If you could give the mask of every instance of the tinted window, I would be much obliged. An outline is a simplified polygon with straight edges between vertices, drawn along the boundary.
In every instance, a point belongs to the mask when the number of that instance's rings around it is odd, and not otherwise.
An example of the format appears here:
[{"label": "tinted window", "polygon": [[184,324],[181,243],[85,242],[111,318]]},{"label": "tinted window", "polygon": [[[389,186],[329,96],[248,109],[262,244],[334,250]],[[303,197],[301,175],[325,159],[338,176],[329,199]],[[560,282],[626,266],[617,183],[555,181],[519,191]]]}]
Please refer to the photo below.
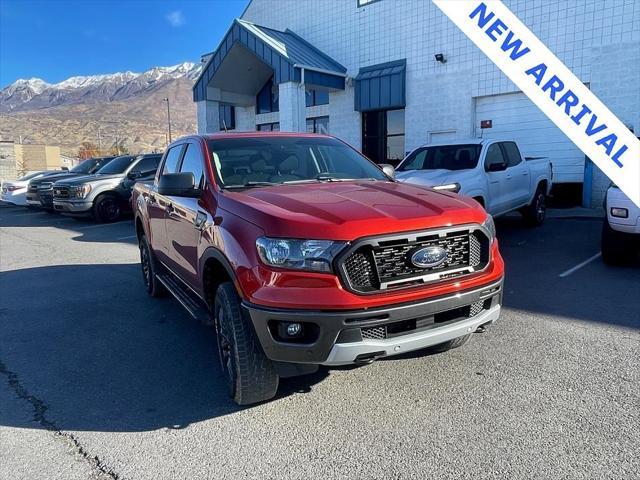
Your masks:
[{"label": "tinted window", "polygon": [[101,175],[112,174],[120,174],[124,172],[135,159],[135,157],[131,156],[122,156],[114,159],[99,169],[96,173]]},{"label": "tinted window", "polygon": [[171,148],[168,152],[165,161],[163,170],[162,174],[173,173],[177,173],[178,163],[183,146],[179,145]]},{"label": "tinted window", "polygon": [[398,171],[417,170],[435,170],[439,169],[452,170],[457,170],[472,169],[476,167],[480,150],[480,145],[449,145],[428,147],[412,152],[398,167]]},{"label": "tinted window", "polygon": [[511,167],[519,164],[522,160],[519,150],[517,146],[514,142],[503,142],[502,144],[505,154],[507,158],[507,167]]},{"label": "tinted window", "polygon": [[203,171],[202,157],[199,146],[194,144],[188,144],[182,163],[180,170],[182,172],[189,172],[193,173],[196,187],[200,187],[202,183]]},{"label": "tinted window", "polygon": [[485,160],[485,167],[488,167],[488,165],[496,163],[505,163],[505,161],[501,150],[498,143],[494,143],[488,148]]},{"label": "tinted window", "polygon": [[161,156],[148,156],[141,159],[133,168],[133,170],[137,170],[143,174],[155,173],[159,164]]},{"label": "tinted window", "polygon": [[89,173],[98,163],[98,159],[89,159],[83,161],[71,169],[70,168],[70,172],[75,173]]}]

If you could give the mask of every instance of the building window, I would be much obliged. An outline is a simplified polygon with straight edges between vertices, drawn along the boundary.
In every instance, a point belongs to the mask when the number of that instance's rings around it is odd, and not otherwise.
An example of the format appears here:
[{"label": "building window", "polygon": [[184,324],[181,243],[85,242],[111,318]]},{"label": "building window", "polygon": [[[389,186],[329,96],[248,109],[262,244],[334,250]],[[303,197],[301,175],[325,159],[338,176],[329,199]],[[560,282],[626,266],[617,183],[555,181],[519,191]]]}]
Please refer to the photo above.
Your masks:
[{"label": "building window", "polygon": [[383,110],[367,112],[363,112],[362,127],[362,137],[363,153],[377,163],[389,163],[396,166],[403,158],[405,153],[405,134],[404,109],[397,110]]},{"label": "building window", "polygon": [[279,112],[279,102],[277,85],[274,85],[273,78],[271,77],[257,94],[256,101],[256,113],[261,114],[275,112]]},{"label": "building window", "polygon": [[222,131],[235,129],[235,107],[231,105],[225,104],[219,104],[219,129]]},{"label": "building window", "polygon": [[325,105],[329,104],[329,92],[321,90],[310,89],[306,91],[306,107],[309,107],[321,105]]},{"label": "building window", "polygon": [[378,1],[381,1],[379,0],[357,0],[357,5],[358,7],[362,7]]},{"label": "building window", "polygon": [[256,130],[259,131],[279,131],[279,123],[277,122],[275,123],[268,123],[260,124],[256,125]]},{"label": "building window", "polygon": [[307,118],[306,122],[307,132],[310,133],[329,134],[329,116],[324,116],[322,117]]}]

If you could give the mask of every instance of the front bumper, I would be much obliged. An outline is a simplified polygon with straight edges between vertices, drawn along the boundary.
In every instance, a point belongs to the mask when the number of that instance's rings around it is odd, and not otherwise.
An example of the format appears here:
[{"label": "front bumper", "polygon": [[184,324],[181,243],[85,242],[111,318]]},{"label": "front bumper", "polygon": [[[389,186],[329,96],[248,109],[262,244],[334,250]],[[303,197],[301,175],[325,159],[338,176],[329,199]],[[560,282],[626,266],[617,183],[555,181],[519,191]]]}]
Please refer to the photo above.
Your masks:
[{"label": "front bumper", "polygon": [[[431,346],[474,332],[478,326],[497,321],[502,301],[502,279],[484,286],[439,297],[408,303],[376,308],[345,311],[316,311],[268,309],[243,302],[243,307],[251,318],[254,328],[267,357],[274,361],[331,365],[341,365],[355,363],[371,356],[378,357],[395,355]],[[312,340],[306,343],[297,343],[291,340],[285,342],[277,335],[277,324],[302,323],[303,327],[314,332]],[[384,327],[385,332],[394,331],[393,335],[378,339],[364,338],[363,333],[377,327]],[[483,305],[482,310],[472,316],[450,316],[479,301]]]},{"label": "front bumper", "polygon": [[89,213],[92,207],[92,202],[81,201],[79,202],[58,200],[54,199],[53,202],[53,206],[54,210],[63,213],[75,213],[79,214],[84,213]]},{"label": "front bumper", "polygon": [[41,204],[40,199],[37,193],[33,193],[27,192],[26,197],[26,204],[29,206],[37,207],[41,207]]}]

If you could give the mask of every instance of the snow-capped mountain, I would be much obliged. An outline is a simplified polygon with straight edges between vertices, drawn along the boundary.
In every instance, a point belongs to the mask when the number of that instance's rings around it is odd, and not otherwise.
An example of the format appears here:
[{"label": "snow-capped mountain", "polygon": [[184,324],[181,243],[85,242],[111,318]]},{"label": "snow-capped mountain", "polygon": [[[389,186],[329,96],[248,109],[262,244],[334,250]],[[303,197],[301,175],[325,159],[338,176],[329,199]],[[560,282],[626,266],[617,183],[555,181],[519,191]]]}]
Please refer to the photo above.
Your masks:
[{"label": "snow-capped mountain", "polygon": [[55,84],[50,84],[38,78],[33,78],[28,80],[20,79],[0,91],[0,113],[7,113],[17,111],[27,111],[69,104],[105,102],[123,100],[139,94],[155,90],[175,80],[183,78],[193,81],[198,75],[201,69],[201,64],[186,62],[174,66],[166,67],[154,67],[142,73],[134,73],[129,71],[110,74],[87,76],[75,76]]}]

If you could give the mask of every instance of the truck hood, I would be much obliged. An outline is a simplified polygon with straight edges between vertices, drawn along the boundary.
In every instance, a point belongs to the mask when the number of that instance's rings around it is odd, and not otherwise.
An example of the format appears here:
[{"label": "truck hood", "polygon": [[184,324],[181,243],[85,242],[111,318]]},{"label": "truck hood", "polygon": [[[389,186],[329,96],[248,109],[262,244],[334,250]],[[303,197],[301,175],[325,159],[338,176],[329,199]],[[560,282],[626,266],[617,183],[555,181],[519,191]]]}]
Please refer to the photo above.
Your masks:
[{"label": "truck hood", "polygon": [[99,183],[106,182],[110,180],[120,180],[125,177],[121,174],[115,174],[113,175],[88,175],[75,177],[68,179],[61,179],[57,185],[77,186],[89,183]]},{"label": "truck hood", "polygon": [[53,182],[60,180],[74,178],[84,174],[74,173],[61,173],[59,174],[53,174],[39,177],[29,182],[33,185],[38,185],[42,183]]},{"label": "truck hood", "polygon": [[471,199],[444,192],[436,192],[412,185],[395,182],[352,181],[297,185],[282,185],[250,189],[238,192],[224,191],[219,197],[220,207],[260,227],[267,235],[277,237],[346,240],[351,240],[365,236],[416,230],[467,223],[482,223],[486,218],[486,213]]},{"label": "truck hood", "polygon": [[413,170],[401,172],[396,172],[397,181],[410,183],[429,187],[451,183],[458,181],[464,176],[464,172],[467,172],[471,170],[467,170],[455,171],[443,169],[439,169],[435,170]]}]

